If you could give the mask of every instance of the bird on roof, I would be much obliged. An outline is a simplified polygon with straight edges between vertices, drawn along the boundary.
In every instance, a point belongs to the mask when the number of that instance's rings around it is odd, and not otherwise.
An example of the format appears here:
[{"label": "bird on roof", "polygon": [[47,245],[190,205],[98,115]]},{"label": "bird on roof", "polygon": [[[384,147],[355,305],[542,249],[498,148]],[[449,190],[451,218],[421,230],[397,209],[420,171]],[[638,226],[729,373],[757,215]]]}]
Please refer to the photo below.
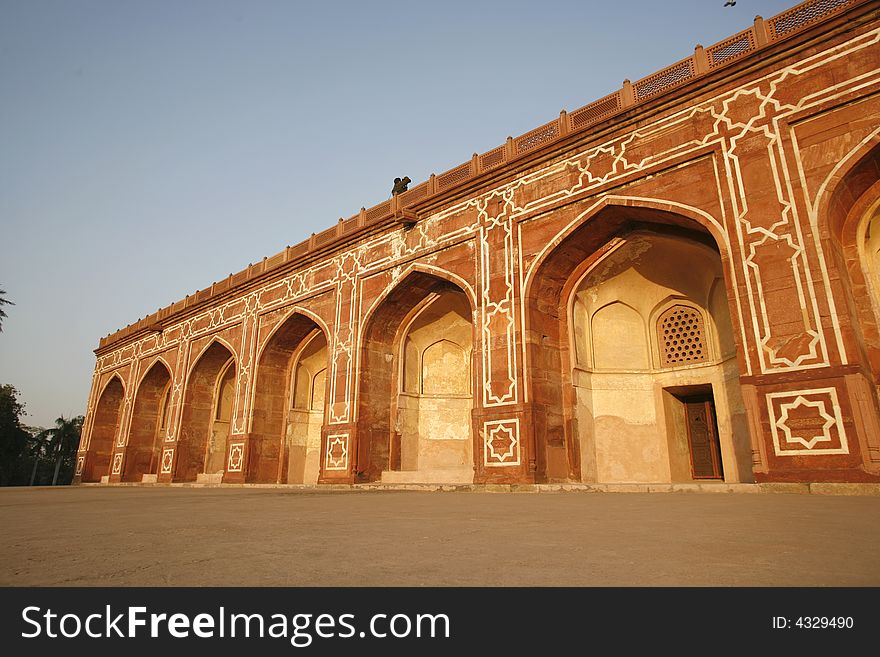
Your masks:
[{"label": "bird on roof", "polygon": [[408,184],[412,181],[408,176],[403,178],[395,178],[393,187],[392,191],[392,195],[396,195],[406,191],[408,191]]}]

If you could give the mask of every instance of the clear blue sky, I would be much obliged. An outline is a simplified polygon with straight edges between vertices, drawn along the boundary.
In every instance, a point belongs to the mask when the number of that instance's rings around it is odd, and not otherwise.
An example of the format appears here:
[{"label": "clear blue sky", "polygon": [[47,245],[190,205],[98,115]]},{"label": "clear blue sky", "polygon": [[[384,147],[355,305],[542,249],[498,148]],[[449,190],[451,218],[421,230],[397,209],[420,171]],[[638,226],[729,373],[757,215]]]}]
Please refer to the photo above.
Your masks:
[{"label": "clear blue sky", "polygon": [[17,386],[28,409],[27,424],[48,426],[59,416],[84,413],[99,338],[338,221],[387,198],[394,176],[408,175],[417,183],[545,122],[616,90],[624,78],[635,80],[691,54],[696,43],[710,45],[750,25],[756,13],[769,18],[795,4],[793,0],[738,0],[735,7],[724,7],[724,0],[517,1],[349,2],[138,0],[0,0],[0,287],[11,301],[0,337],[0,382]]}]

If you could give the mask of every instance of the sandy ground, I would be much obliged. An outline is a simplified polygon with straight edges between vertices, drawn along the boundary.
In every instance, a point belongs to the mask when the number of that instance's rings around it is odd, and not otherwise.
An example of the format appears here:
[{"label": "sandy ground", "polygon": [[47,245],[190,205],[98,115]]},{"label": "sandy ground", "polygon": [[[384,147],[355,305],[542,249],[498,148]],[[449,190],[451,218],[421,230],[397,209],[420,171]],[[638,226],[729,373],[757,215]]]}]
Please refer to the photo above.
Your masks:
[{"label": "sandy ground", "polygon": [[31,586],[542,586],[880,586],[880,498],[781,494],[690,494],[540,493],[301,491],[278,489],[82,487],[0,489],[0,585]]}]

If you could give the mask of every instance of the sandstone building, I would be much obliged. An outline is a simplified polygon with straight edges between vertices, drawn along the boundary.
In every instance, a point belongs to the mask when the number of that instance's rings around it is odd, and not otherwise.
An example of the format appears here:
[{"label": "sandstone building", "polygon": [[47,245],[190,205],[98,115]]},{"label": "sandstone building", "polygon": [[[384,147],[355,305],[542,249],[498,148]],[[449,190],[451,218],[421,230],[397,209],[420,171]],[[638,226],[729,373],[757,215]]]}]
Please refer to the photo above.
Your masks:
[{"label": "sandstone building", "polygon": [[75,481],[277,483],[442,482],[446,483],[772,481],[880,481],[880,12],[878,0],[808,0],[685,59],[467,161],[100,340]]}]

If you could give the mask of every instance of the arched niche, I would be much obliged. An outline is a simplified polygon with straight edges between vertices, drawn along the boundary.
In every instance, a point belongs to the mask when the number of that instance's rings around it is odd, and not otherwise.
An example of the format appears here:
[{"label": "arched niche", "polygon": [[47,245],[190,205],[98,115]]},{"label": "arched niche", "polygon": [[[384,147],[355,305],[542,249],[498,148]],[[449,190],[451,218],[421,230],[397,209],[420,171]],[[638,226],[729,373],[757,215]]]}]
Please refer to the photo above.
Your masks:
[{"label": "arched niche", "polygon": [[[408,473],[402,477],[416,477],[424,480],[473,481],[473,460],[471,368],[473,336],[469,302],[463,293],[449,290],[428,297],[403,329],[400,339],[404,385],[398,393],[396,430],[400,443],[400,471]],[[395,480],[395,475],[385,474],[384,480]]]},{"label": "arched niche", "polygon": [[[421,394],[444,396],[466,396],[470,394],[470,350],[448,339],[442,339],[433,343],[424,349],[421,358],[421,371],[420,390]],[[439,322],[435,331],[442,330],[443,322]],[[409,341],[413,339],[408,336]]]},{"label": "arched niche", "polygon": [[287,433],[290,447],[289,454],[288,483],[316,484],[320,471],[321,443],[321,435],[325,417],[325,404],[327,380],[328,352],[327,342],[323,332],[316,330],[306,340],[300,352],[295,358],[295,364],[293,368],[293,388],[295,392],[289,414]]},{"label": "arched niche", "polygon": [[376,306],[367,323],[362,337],[358,415],[358,437],[357,470],[360,479],[393,482],[446,482],[459,483],[473,481],[474,461],[474,439],[472,427],[473,391],[473,311],[469,297],[455,283],[418,271],[409,274]]},{"label": "arched niche", "polygon": [[142,379],[136,392],[122,478],[126,482],[141,482],[144,475],[156,475],[162,447],[167,431],[171,389],[171,376],[169,370],[161,360],[157,360],[150,368]]},{"label": "arched niche", "polygon": [[248,463],[247,482],[313,484],[317,482],[320,470],[321,434],[325,418],[326,372],[329,362],[328,342],[324,330],[312,317],[296,310],[286,318],[271,335],[259,357],[256,377]]},{"label": "arched niche", "polygon": [[724,276],[719,252],[697,234],[643,228],[620,234],[615,248],[599,265],[588,270],[573,290],[588,312],[598,305],[590,327],[579,327],[577,314],[569,315],[575,333],[587,333],[595,355],[591,368],[576,367],[572,379],[577,398],[574,414],[584,437],[582,459],[594,463],[595,481],[612,483],[683,482],[708,479],[739,481],[750,454],[748,436],[744,434],[745,410],[738,384],[738,370],[729,349],[722,348],[715,326],[722,325],[727,336],[733,334],[725,304],[718,304],[716,282]]},{"label": "arched niche", "polygon": [[845,361],[849,363],[863,362],[869,365],[874,386],[880,377],[880,308],[877,275],[877,216],[880,203],[880,144],[841,163],[842,169],[837,179],[833,180],[819,201],[817,221],[830,264],[840,273],[840,285],[834,287],[836,311],[840,318],[840,327],[846,351]]},{"label": "arched niche", "polygon": [[228,437],[234,408],[236,367],[234,355],[225,345],[215,340],[202,353],[190,371],[184,394],[180,433],[177,445],[178,455],[173,481],[184,482],[200,480],[208,482],[219,483],[224,472]]},{"label": "arched niche", "polygon": [[636,310],[622,302],[612,302],[596,311],[592,317],[588,331],[580,324],[581,318],[576,315],[573,322],[576,331],[586,336],[592,347],[592,361],[594,369],[646,370],[649,366],[649,355],[644,320]]},{"label": "arched niche", "polygon": [[[729,481],[751,481],[751,445],[732,338],[735,334],[727,308],[724,280],[727,274],[712,231],[686,216],[652,208],[609,205],[582,220],[539,259],[526,287],[528,379],[536,409],[536,421],[544,430],[536,433],[535,465],[539,480],[626,482],[692,481],[690,457],[679,450],[684,428],[674,425],[678,406],[699,395],[708,395],[717,415],[719,449],[724,468],[717,476]],[[714,350],[712,362],[685,367],[660,366],[657,318],[663,304],[677,301],[699,308]]]},{"label": "arched niche", "polygon": [[121,379],[115,374],[106,385],[103,390],[96,405],[87,454],[81,479],[84,482],[100,482],[102,477],[109,474],[110,464],[114,443],[118,435],[125,392]]},{"label": "arched niche", "polygon": [[818,199],[816,217],[832,284],[834,325],[832,330],[839,335],[842,362],[850,366],[856,366],[852,375],[846,377],[851,398],[860,400],[856,408],[855,434],[858,440],[851,442],[854,464],[872,473],[880,472],[880,368],[880,281],[878,277],[878,246],[880,227],[880,146],[875,138],[873,144],[865,144],[840,162],[835,174],[828,178]]}]

